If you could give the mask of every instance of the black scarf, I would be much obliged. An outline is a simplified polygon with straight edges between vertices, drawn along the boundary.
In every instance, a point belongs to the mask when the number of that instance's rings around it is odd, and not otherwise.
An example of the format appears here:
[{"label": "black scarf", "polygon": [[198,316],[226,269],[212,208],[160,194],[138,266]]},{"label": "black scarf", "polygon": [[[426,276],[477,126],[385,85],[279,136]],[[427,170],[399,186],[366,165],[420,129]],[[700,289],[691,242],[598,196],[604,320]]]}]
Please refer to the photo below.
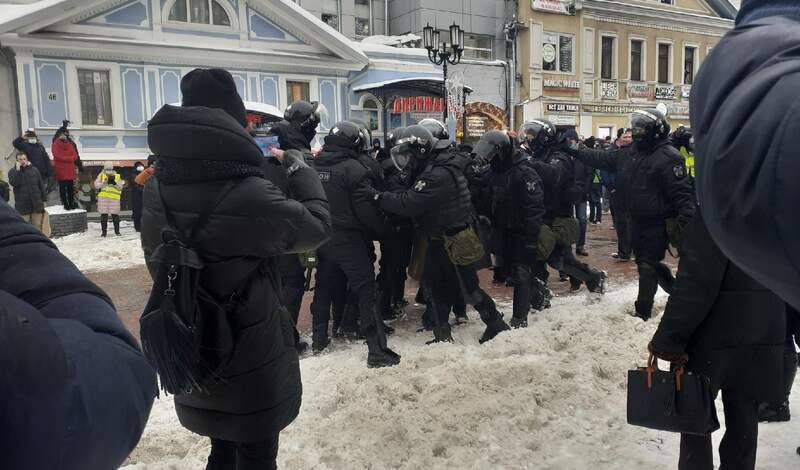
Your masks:
[{"label": "black scarf", "polygon": [[264,174],[260,167],[241,161],[217,160],[189,160],[166,157],[158,157],[155,174],[159,181],[165,184],[184,184],[251,177],[257,177],[264,178]]}]

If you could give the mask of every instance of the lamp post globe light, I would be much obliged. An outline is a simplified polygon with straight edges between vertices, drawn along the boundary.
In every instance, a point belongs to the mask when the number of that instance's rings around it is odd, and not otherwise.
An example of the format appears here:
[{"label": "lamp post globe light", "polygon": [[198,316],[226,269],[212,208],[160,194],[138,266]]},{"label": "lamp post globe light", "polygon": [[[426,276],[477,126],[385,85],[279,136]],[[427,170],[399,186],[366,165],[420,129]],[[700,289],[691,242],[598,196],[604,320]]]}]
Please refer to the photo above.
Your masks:
[{"label": "lamp post globe light", "polygon": [[457,65],[461,60],[464,49],[464,32],[460,26],[454,23],[449,28],[450,42],[440,42],[440,31],[432,27],[428,24],[423,29],[423,40],[424,46],[428,53],[429,60],[436,65],[441,65],[443,69],[444,83],[443,81],[444,99],[444,111],[443,116],[445,124],[448,119],[447,81],[448,65]]}]

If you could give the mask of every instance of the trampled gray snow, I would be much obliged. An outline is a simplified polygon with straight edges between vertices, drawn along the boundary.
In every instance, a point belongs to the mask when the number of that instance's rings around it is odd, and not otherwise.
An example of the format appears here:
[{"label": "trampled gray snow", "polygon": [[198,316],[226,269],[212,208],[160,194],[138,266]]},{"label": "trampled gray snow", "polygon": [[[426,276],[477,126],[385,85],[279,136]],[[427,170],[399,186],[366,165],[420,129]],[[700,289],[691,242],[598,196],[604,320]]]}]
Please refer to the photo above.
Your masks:
[{"label": "trampled gray snow", "polygon": [[[677,465],[679,436],[626,425],[626,370],[646,362],[646,345],[656,328],[658,319],[645,323],[626,314],[636,295],[635,285],[612,290],[600,301],[584,295],[557,298],[551,310],[534,315],[529,328],[504,333],[482,347],[476,342],[483,328],[474,313],[471,322],[454,330],[455,344],[423,346],[429,335],[414,333],[414,325],[400,322],[397,335],[390,338],[390,345],[404,356],[401,366],[371,371],[365,367],[366,347],[360,344],[335,343],[330,353],[301,360],[304,389],[303,405],[299,418],[282,433],[278,466],[282,469],[517,469],[674,469]],[[176,418],[171,399],[162,397],[155,405],[147,429],[123,470],[203,470],[210,447],[207,439],[184,430]],[[760,428],[758,469],[798,469],[800,458],[794,451],[800,443],[800,420],[784,424],[764,424]],[[659,294],[657,306],[663,308],[666,296]],[[794,391],[794,403],[800,405],[800,393]],[[715,432],[715,449],[723,432]],[[510,314],[510,304],[500,307]]]},{"label": "trampled gray snow", "polygon": [[134,231],[132,222],[121,221],[121,236],[114,235],[113,224],[109,219],[107,238],[101,238],[101,229],[99,223],[89,223],[87,232],[57,238],[52,240],[61,252],[66,256],[83,272],[105,271],[131,267],[145,264],[144,256],[141,246],[140,235]]}]

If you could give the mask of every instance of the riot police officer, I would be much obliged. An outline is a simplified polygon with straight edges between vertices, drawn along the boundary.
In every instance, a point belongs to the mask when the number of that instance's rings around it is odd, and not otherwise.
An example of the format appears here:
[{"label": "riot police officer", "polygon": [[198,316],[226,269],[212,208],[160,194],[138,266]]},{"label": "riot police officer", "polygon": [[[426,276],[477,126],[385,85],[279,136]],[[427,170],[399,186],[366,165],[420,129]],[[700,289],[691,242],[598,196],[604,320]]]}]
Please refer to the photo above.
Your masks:
[{"label": "riot police officer", "polygon": [[544,186],[545,208],[544,223],[548,228],[543,231],[544,239],[550,241],[542,246],[553,247],[549,253],[543,252],[539,254],[540,259],[536,266],[536,276],[546,284],[548,276],[545,262],[555,269],[585,284],[591,292],[604,294],[606,274],[577,260],[572,251],[571,245],[577,241],[579,236],[579,223],[574,217],[574,205],[585,194],[586,188],[580,181],[576,181],[576,169],[573,159],[564,151],[570,147],[564,139],[559,139],[554,125],[547,120],[537,119],[523,124],[518,133],[522,146],[531,156],[529,163],[541,177]]},{"label": "riot police officer", "polygon": [[632,135],[634,142],[633,146],[611,151],[589,150],[569,150],[572,155],[593,167],[615,172],[617,192],[629,212],[631,219],[632,244],[639,275],[639,291],[635,306],[635,314],[646,321],[651,317],[654,297],[659,285],[667,292],[671,292],[674,280],[670,268],[663,263],[670,241],[677,246],[680,229],[688,223],[695,211],[695,204],[689,176],[682,156],[668,141],[670,127],[662,113],[655,109],[636,110],[631,116]]},{"label": "riot police officer", "polygon": [[452,341],[448,316],[454,302],[453,293],[460,290],[467,302],[475,307],[487,328],[480,339],[481,343],[491,340],[500,332],[509,329],[491,298],[480,288],[477,273],[472,263],[483,255],[483,248],[474,230],[475,217],[464,172],[471,159],[448,149],[436,150],[438,142],[428,130],[421,126],[415,125],[407,128],[403,137],[392,150],[392,157],[400,168],[407,169],[414,179],[414,185],[405,191],[396,193],[381,192],[368,187],[365,195],[375,201],[380,208],[389,213],[415,218],[419,228],[426,234],[429,244],[425,261],[423,285],[427,286],[426,300],[434,311],[434,341]]},{"label": "riot police officer", "polygon": [[478,161],[490,163],[491,169],[490,198],[491,203],[490,218],[493,227],[505,234],[501,242],[505,248],[506,260],[511,266],[510,274],[514,284],[513,316],[510,322],[512,328],[527,327],[528,314],[535,294],[537,300],[533,302],[541,307],[546,297],[546,288],[540,280],[532,276],[532,265],[536,263],[539,234],[545,212],[544,191],[541,179],[534,169],[527,163],[527,158],[507,133],[495,130],[485,134],[473,149]]},{"label": "riot police officer", "polygon": [[372,244],[372,234],[385,232],[388,222],[374,205],[356,196],[364,187],[375,188],[372,172],[359,160],[359,154],[363,149],[363,134],[356,124],[346,121],[337,123],[326,137],[322,152],[313,162],[329,200],[333,230],[330,241],[319,248],[315,295],[311,307],[313,319],[313,350],[320,353],[328,344],[328,325],[332,299],[347,286],[357,296],[361,333],[365,336],[369,352],[367,362],[369,367],[383,367],[399,364],[400,356],[388,348],[383,324],[377,309],[377,287],[375,282],[374,263],[368,246]]},{"label": "riot police officer", "polygon": [[[283,120],[272,125],[268,130],[269,134],[277,135],[282,150],[297,150],[303,153],[307,161],[311,159],[310,145],[316,134],[316,130],[327,111],[324,106],[316,102],[298,101],[286,108]],[[295,324],[297,323],[305,289],[305,270],[298,255],[293,254],[279,256],[278,263],[281,280],[281,301],[290,314]],[[288,186],[285,172],[277,159],[265,158],[262,168],[267,178],[284,192],[288,194]],[[296,334],[298,349],[302,350],[306,348],[307,344],[299,340],[299,334]]]}]

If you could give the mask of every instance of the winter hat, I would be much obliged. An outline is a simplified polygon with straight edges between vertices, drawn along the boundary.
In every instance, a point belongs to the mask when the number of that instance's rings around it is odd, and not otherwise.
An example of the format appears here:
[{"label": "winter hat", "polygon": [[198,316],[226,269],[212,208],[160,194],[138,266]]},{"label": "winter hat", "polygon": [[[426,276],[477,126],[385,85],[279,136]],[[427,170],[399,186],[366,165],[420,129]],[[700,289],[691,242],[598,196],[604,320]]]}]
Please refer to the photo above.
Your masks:
[{"label": "winter hat", "polygon": [[563,137],[566,139],[570,139],[578,140],[578,134],[574,128],[570,128],[564,132]]},{"label": "winter hat", "polygon": [[105,172],[106,171],[109,171],[114,169],[113,164],[111,163],[105,163],[103,168]]},{"label": "winter hat", "polygon": [[221,69],[195,69],[186,75],[181,81],[182,107],[199,106],[221,109],[238,121],[243,127],[247,127],[246,110],[241,98],[238,93],[233,77],[228,71]]},{"label": "winter hat", "polygon": [[788,16],[800,18],[800,3],[796,0],[742,0],[741,7],[736,18],[737,25],[757,20],[765,17],[774,16]]}]

